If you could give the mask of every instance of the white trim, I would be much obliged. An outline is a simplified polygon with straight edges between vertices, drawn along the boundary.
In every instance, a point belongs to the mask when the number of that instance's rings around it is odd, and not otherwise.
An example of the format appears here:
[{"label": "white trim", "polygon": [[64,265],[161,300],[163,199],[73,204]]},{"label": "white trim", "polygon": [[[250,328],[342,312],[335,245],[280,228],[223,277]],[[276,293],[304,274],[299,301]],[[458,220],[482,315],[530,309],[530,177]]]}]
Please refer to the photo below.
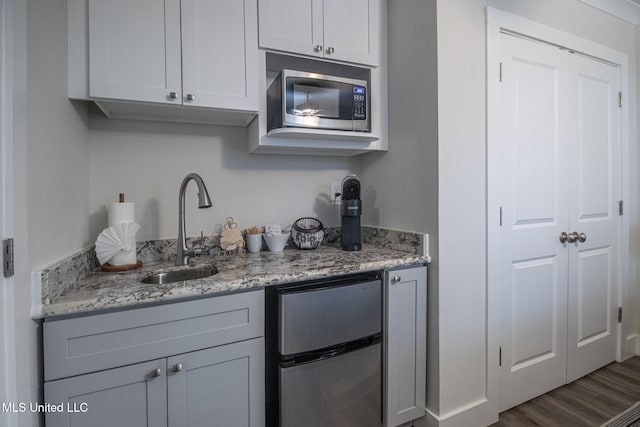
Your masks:
[{"label": "white trim", "polygon": [[[12,186],[13,164],[13,110],[12,106],[13,92],[13,12],[11,0],[0,0],[0,166],[0,214],[2,219],[0,225],[0,235],[2,239],[12,236],[13,230],[13,201]],[[2,324],[0,330],[0,402],[17,402],[17,390],[15,340],[14,287],[14,279],[1,277],[0,282],[0,320]],[[16,413],[8,413],[0,417],[0,426],[13,427],[18,425],[18,418]]]},{"label": "white trim", "polygon": [[484,398],[458,408],[445,414],[439,416],[428,410],[424,419],[414,421],[414,427],[455,427],[464,426],[485,425],[485,423],[490,423],[497,420],[497,415],[494,421],[487,421],[487,405],[490,403]]},{"label": "white trim", "polygon": [[630,0],[578,0],[611,15],[633,24],[636,25],[640,23],[640,5]]},{"label": "white trim", "polygon": [[[497,139],[493,136],[500,124],[494,97],[490,94],[496,93],[497,79],[491,79],[495,72],[490,68],[499,62],[500,54],[500,31],[505,30],[555,45],[559,45],[595,58],[599,58],[620,67],[621,89],[624,94],[628,94],[626,107],[621,109],[620,156],[620,193],[622,200],[630,201],[630,167],[635,165],[630,155],[630,137],[629,105],[636,100],[629,92],[629,73],[628,56],[624,53],[565,32],[503,11],[487,7],[487,138],[487,161],[489,161],[490,148]],[[497,282],[492,278],[497,277],[498,268],[495,257],[489,257],[497,252],[495,239],[490,238],[491,220],[496,217],[492,213],[498,208],[499,202],[490,190],[495,187],[495,179],[487,166],[487,271],[488,297],[487,330],[487,396],[492,413],[497,415],[499,400],[499,371],[494,353],[500,344],[499,301],[498,292],[490,285]],[[635,280],[635,274],[629,270],[629,241],[630,219],[634,213],[627,210],[622,217],[620,235],[620,265],[618,287],[618,304],[622,306],[624,312],[631,312],[627,297],[629,280]],[[617,325],[617,361],[629,356],[626,349],[632,348],[625,338],[628,334],[623,333],[630,329],[629,321]],[[632,204],[627,202],[625,207]]]}]

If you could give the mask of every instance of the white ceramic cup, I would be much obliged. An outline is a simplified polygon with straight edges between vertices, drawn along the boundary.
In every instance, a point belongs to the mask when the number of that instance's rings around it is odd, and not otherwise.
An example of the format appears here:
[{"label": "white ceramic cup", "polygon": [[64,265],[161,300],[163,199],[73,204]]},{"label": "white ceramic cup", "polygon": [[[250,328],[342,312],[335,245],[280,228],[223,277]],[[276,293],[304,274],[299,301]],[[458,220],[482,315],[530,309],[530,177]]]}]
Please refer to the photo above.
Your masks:
[{"label": "white ceramic cup", "polygon": [[247,234],[246,237],[247,246],[247,250],[251,253],[256,253],[260,251],[262,246],[262,235],[260,234]]},{"label": "white ceramic cup", "polygon": [[286,245],[290,235],[290,233],[274,234],[270,233],[268,234],[264,233],[263,236],[271,252],[282,252]]}]

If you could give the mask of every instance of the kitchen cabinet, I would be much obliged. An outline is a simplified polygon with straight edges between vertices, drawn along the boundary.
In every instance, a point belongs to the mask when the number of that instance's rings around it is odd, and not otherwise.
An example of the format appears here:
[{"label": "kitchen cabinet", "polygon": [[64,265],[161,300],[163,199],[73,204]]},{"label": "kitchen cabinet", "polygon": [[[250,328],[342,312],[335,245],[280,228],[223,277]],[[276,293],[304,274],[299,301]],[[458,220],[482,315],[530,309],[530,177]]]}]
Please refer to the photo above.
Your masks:
[{"label": "kitchen cabinet", "polygon": [[45,402],[50,405],[63,405],[64,411],[46,412],[47,427],[79,425],[160,426],[195,426],[208,425],[207,420],[215,419],[225,426],[259,427],[264,425],[264,291],[255,291],[179,303],[82,317],[45,321],[43,335],[45,387]]},{"label": "kitchen cabinet", "polygon": [[383,417],[385,427],[395,427],[425,415],[426,399],[426,317],[427,293],[426,266],[385,271],[385,310],[384,345],[385,350],[384,375]]},{"label": "kitchen cabinet", "polygon": [[386,6],[385,0],[351,0],[347,2],[339,0],[259,0],[259,40],[261,48],[277,50],[327,59],[377,66],[379,65],[380,38],[385,30],[381,24],[382,9]]},{"label": "kitchen cabinet", "polygon": [[69,98],[92,100],[110,117],[212,123],[246,126],[258,111],[257,62],[257,0],[226,1],[220,0],[142,0],[124,1],[102,0],[69,0]]}]

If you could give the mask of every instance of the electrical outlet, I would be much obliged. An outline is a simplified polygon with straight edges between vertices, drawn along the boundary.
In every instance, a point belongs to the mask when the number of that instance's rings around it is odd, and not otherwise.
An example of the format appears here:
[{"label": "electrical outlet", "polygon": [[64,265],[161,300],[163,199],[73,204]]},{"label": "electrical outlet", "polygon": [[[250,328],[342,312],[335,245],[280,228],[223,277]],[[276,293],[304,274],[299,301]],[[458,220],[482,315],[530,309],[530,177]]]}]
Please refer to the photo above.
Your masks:
[{"label": "electrical outlet", "polygon": [[333,204],[334,203],[340,203],[341,198],[340,197],[342,189],[341,186],[341,181],[333,180],[332,180],[330,184],[330,198]]}]

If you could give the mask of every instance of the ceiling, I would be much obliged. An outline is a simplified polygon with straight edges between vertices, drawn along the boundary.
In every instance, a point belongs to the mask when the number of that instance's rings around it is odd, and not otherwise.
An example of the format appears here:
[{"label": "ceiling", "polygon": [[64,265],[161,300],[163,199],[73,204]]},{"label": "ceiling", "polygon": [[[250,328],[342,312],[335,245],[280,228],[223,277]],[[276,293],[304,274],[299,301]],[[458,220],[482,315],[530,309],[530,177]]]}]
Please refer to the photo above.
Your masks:
[{"label": "ceiling", "polygon": [[640,24],[640,0],[578,0],[580,1],[605,12],[635,25]]}]

